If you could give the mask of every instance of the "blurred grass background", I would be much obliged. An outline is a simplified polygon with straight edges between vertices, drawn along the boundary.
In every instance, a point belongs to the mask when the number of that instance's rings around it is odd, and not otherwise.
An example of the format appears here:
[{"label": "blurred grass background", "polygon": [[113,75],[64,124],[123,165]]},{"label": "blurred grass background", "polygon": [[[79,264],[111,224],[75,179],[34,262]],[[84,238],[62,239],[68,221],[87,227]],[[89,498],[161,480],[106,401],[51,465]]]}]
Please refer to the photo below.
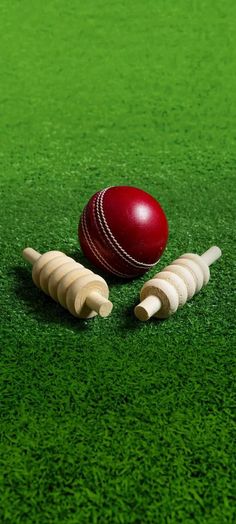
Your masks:
[{"label": "blurred grass background", "polygon": [[[153,523],[164,524],[188,523],[211,524],[235,523],[235,407],[234,374],[235,314],[233,296],[234,285],[235,195],[235,145],[236,89],[235,2],[214,0],[196,2],[155,0],[117,1],[11,1],[2,0],[0,8],[0,80],[1,288],[1,502],[0,517],[3,524]],[[133,307],[137,302],[140,287],[155,271],[135,281],[121,283],[108,277],[114,309],[110,318],[79,322],[36,289],[31,281],[30,270],[20,253],[27,244],[41,251],[59,249],[84,261],[77,241],[77,225],[81,211],[92,194],[103,187],[121,184],[135,185],[149,192],[160,201],[168,217],[170,232],[168,247],[160,263],[160,268],[185,251],[202,252],[214,243],[222,247],[223,257],[212,268],[212,279],[203,291],[167,322],[140,323],[133,317]]]}]

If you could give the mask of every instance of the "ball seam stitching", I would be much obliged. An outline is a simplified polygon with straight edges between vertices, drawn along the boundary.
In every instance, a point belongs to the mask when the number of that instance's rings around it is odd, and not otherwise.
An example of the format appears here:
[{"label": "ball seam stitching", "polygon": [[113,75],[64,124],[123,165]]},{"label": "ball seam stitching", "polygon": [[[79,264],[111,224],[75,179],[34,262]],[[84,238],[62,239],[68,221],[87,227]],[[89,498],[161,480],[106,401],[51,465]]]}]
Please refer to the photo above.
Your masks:
[{"label": "ball seam stitching", "polygon": [[119,272],[114,269],[106,262],[102,256],[98,251],[91,238],[88,228],[85,214],[86,208],[85,208],[82,214],[82,219],[81,221],[83,233],[90,248],[93,254],[99,261],[106,270],[110,271],[120,277],[130,277],[124,273]]},{"label": "ball seam stitching", "polygon": [[96,204],[96,209],[99,222],[105,235],[107,239],[110,244],[114,249],[119,256],[128,263],[135,268],[149,269],[155,266],[156,262],[151,264],[143,263],[138,261],[126,252],[126,251],[119,243],[113,234],[106,220],[104,210],[103,202],[105,193],[110,188],[106,188],[99,193],[97,197]]}]

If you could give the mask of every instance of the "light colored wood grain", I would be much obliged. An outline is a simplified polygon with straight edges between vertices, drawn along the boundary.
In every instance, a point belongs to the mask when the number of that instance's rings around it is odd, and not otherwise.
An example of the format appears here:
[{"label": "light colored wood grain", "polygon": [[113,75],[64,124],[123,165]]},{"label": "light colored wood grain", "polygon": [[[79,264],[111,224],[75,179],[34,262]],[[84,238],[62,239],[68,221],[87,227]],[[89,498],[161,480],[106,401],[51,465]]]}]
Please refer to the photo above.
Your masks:
[{"label": "light colored wood grain", "polygon": [[169,283],[177,290],[179,302],[178,307],[182,307],[186,302],[188,297],[188,294],[187,287],[184,281],[178,275],[173,272],[169,271],[161,271],[161,272],[157,274],[155,278],[164,280]]},{"label": "light colored wood grain", "polygon": [[49,294],[55,301],[59,301],[58,299],[57,292],[58,286],[63,277],[68,274],[77,267],[76,268],[81,271],[81,270],[85,268],[80,264],[79,264],[74,261],[66,261],[66,262],[55,269],[50,275],[48,281],[48,288]]},{"label": "light colored wood grain", "polygon": [[40,259],[41,254],[37,251],[32,248],[25,248],[22,253],[25,260],[26,260],[32,264],[38,260],[39,257]]},{"label": "light colored wood grain", "polygon": [[87,274],[85,274],[74,281],[72,283],[69,287],[66,296],[66,302],[67,308],[74,316],[78,316],[82,318],[89,318],[94,311],[90,309],[86,301],[87,297],[94,291],[99,293],[106,299],[108,299],[109,293],[108,286],[103,278],[91,272]]},{"label": "light colored wood grain", "polygon": [[83,267],[83,269],[81,268],[74,267],[74,269],[72,269],[62,277],[58,284],[57,291],[57,298],[59,303],[65,308],[67,308],[67,304],[66,300],[67,292],[72,283],[76,280],[89,273],[89,270]]},{"label": "light colored wood grain", "polygon": [[47,294],[49,294],[48,286],[49,280],[50,277],[53,272],[61,266],[64,266],[68,259],[69,258],[64,255],[60,256],[58,256],[52,259],[45,264],[41,270],[39,276],[39,281],[40,287],[43,292]]},{"label": "light colored wood grain", "polygon": [[187,253],[183,255],[179,258],[189,259],[194,261],[199,265],[202,272],[203,278],[203,285],[206,285],[208,282],[210,278],[210,271],[208,266],[202,258],[202,257],[196,254],[191,253]]},{"label": "light colored wood grain", "polygon": [[195,280],[196,286],[196,293],[198,293],[202,287],[204,282],[203,275],[202,271],[197,262],[189,259],[183,258],[182,257],[174,261],[174,264],[177,265],[181,266],[190,270]]},{"label": "light colored wood grain", "polygon": [[46,263],[55,258],[60,256],[60,257],[65,255],[62,252],[58,251],[50,251],[43,254],[37,259],[33,265],[32,270],[32,278],[36,286],[40,288],[40,273]]},{"label": "light colored wood grain", "polygon": [[194,295],[196,291],[196,283],[191,271],[188,268],[177,265],[173,263],[165,268],[164,272],[170,272],[177,275],[181,278],[185,285],[187,290],[187,294],[188,294],[187,300],[190,300]]},{"label": "light colored wood grain", "polygon": [[138,319],[142,321],[146,321],[156,314],[161,307],[162,303],[159,297],[153,295],[149,295],[143,300],[141,304],[137,305],[135,308],[135,315]]},{"label": "light colored wood grain", "polygon": [[113,304],[106,298],[102,295],[96,291],[91,291],[93,292],[90,292],[86,299],[86,304],[91,310],[95,310],[101,317],[106,317],[111,313],[113,306]]},{"label": "light colored wood grain", "polygon": [[154,277],[154,278],[148,281],[143,287],[141,291],[141,302],[150,295],[159,297],[161,303],[161,307],[155,312],[155,316],[159,318],[166,318],[172,314],[176,311],[179,305],[179,299],[178,294],[174,286],[167,281],[163,279],[159,279]]},{"label": "light colored wood grain", "polygon": [[186,253],[177,259],[163,270],[155,275],[152,279],[145,283],[140,292],[140,303],[136,306],[134,311],[137,318],[142,321],[146,321],[153,316],[160,318],[166,318],[177,311],[178,308],[183,306],[186,302],[192,298],[194,294],[200,291],[203,285],[208,283],[210,276],[209,266],[221,256],[221,250],[216,246],[214,246],[200,256],[192,253]]},{"label": "light colored wood grain", "polygon": [[201,255],[202,260],[209,266],[220,258],[222,255],[221,249],[217,246],[213,246],[210,248],[205,252]]},{"label": "light colored wood grain", "polygon": [[79,318],[91,318],[97,314],[102,317],[106,317],[111,313],[113,305],[109,299],[109,289],[105,280],[100,276],[95,274],[60,251],[50,251],[42,255],[31,248],[25,248],[23,252],[24,258],[32,264],[32,277],[35,284],[43,291],[70,311],[70,313]]}]

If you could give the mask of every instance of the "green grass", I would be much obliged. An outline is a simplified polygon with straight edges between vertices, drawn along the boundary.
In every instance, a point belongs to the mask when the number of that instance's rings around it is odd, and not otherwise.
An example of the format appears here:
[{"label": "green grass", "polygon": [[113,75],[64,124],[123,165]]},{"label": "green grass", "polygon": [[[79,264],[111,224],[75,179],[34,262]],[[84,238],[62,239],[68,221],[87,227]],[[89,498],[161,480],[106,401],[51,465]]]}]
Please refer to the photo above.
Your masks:
[{"label": "green grass", "polygon": [[[234,326],[233,279],[235,223],[236,91],[235,2],[214,0],[196,2],[153,0],[102,1],[50,0],[46,2],[3,0],[1,4],[0,67],[1,252],[1,486],[0,522],[4,524],[107,524],[179,524],[234,524],[236,520],[234,500],[236,471],[235,457]],[[165,322],[139,323],[132,314],[140,287],[156,270],[135,281],[121,283],[109,278],[114,309],[109,318],[78,321],[33,286],[28,265],[22,260],[21,251],[27,244],[41,251],[58,249],[82,259],[77,239],[77,225],[81,211],[91,195],[103,187],[121,184],[135,185],[149,192],[161,202],[169,219],[170,233],[168,247],[160,263],[162,267],[187,250],[202,252],[214,243],[222,247],[223,257],[212,267],[210,284],[177,314]]]}]

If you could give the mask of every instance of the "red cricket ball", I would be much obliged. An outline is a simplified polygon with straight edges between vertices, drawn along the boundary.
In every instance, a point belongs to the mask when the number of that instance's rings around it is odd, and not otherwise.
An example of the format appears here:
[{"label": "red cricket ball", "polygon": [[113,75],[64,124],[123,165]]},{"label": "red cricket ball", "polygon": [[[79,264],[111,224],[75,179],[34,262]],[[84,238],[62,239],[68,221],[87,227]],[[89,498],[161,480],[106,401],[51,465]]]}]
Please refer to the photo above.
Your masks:
[{"label": "red cricket ball", "polygon": [[148,193],[135,187],[125,186],[116,186],[106,188],[94,194],[85,207],[81,216],[78,233],[81,247],[84,254],[93,264],[111,274],[125,278],[135,277],[144,273],[154,266],[161,256],[165,248],[168,237],[168,223],[164,212],[159,203]]}]

